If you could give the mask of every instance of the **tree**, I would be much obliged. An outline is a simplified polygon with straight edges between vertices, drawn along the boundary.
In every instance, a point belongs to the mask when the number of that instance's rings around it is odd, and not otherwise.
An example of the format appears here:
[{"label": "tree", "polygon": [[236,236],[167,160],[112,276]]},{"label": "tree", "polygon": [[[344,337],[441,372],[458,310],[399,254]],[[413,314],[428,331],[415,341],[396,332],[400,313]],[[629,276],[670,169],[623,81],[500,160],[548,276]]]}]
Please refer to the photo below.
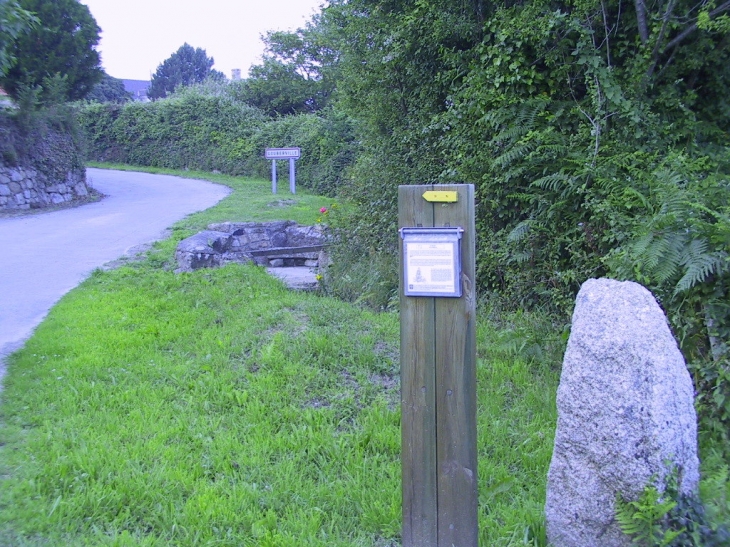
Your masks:
[{"label": "tree", "polygon": [[234,94],[237,99],[262,110],[272,116],[313,112],[319,109],[317,98],[319,87],[318,82],[306,78],[297,71],[295,67],[272,58],[265,58],[263,64],[252,66],[249,72],[249,78],[239,83],[234,84]]},{"label": "tree", "polygon": [[332,30],[336,27],[327,19],[327,12],[315,16],[305,27],[292,32],[275,31],[269,32],[262,38],[266,46],[263,63],[251,67],[248,79],[238,85],[238,98],[249,104],[256,106],[271,115],[282,115],[318,112],[328,105],[335,90],[339,54]]},{"label": "tree", "polygon": [[125,89],[123,81],[113,77],[105,73],[100,82],[96,84],[89,94],[87,95],[87,99],[91,101],[104,103],[108,102],[121,103],[132,100],[132,94]]},{"label": "tree", "polygon": [[8,52],[17,60],[0,82],[7,92],[17,98],[23,87],[40,87],[46,79],[58,76],[66,78],[67,89],[65,98],[71,100],[83,99],[104,74],[100,66],[100,56],[95,47],[99,41],[100,29],[88,8],[77,0],[18,0],[17,5],[22,9],[33,13],[40,23],[26,33],[18,36]]},{"label": "tree", "polygon": [[640,281],[659,297],[698,380],[700,406],[715,413],[714,426],[726,436],[730,419],[730,241],[730,15],[730,0],[520,0],[332,0],[324,10],[339,45],[337,106],[354,119],[361,151],[342,191],[357,205],[347,219],[341,254],[358,247],[366,266],[352,259],[341,280],[377,261],[370,249],[396,251],[397,185],[421,182],[474,182],[477,195],[477,283],[480,293],[507,306],[569,312],[580,284],[590,277],[612,276]]},{"label": "tree", "polygon": [[188,86],[196,83],[200,83],[209,78],[224,80],[225,76],[220,72],[212,69],[214,62],[213,57],[208,57],[205,50],[201,48],[194,48],[185,42],[181,47],[162,63],[158,67],[152,78],[150,86],[147,93],[149,98],[153,99],[166,97],[173,92],[180,86]]},{"label": "tree", "polygon": [[12,48],[16,40],[24,33],[29,31],[38,21],[31,13],[21,8],[17,1],[11,0],[0,0],[0,75],[5,75],[16,61]]}]

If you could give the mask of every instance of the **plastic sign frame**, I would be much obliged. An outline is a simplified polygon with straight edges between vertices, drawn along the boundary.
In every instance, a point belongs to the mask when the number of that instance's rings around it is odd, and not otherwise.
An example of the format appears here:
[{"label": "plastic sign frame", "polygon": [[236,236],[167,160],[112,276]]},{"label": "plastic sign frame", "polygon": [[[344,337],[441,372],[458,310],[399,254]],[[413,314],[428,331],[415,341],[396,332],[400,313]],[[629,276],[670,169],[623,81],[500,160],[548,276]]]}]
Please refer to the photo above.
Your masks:
[{"label": "plastic sign frame", "polygon": [[403,287],[405,296],[444,297],[458,298],[462,296],[461,271],[461,241],[464,230],[460,227],[404,227],[399,230],[403,243]]}]

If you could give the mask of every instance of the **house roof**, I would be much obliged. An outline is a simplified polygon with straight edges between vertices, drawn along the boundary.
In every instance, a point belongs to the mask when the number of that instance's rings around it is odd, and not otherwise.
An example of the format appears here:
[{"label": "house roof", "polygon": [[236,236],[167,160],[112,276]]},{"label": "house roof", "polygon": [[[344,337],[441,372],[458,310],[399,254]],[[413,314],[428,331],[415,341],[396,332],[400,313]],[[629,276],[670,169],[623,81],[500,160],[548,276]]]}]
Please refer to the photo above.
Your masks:
[{"label": "house roof", "polygon": [[150,85],[150,81],[136,80],[122,79],[126,91],[130,92],[136,97],[146,96],[147,90]]}]

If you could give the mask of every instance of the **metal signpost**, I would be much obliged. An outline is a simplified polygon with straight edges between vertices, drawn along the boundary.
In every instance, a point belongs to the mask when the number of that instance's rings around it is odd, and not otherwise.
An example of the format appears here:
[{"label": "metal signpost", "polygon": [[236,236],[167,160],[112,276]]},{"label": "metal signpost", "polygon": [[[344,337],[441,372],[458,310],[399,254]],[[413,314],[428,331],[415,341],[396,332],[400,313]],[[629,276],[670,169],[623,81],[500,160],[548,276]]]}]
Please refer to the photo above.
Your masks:
[{"label": "metal signpost", "polygon": [[402,444],[403,547],[478,547],[478,519],[476,430],[475,253],[474,186],[469,185],[399,186],[400,269]]},{"label": "metal signpost", "polygon": [[301,149],[297,147],[291,147],[287,148],[265,148],[265,159],[272,159],[272,193],[277,194],[277,180],[276,159],[289,159],[289,174],[290,192],[295,195],[296,191],[295,162],[301,156]]}]

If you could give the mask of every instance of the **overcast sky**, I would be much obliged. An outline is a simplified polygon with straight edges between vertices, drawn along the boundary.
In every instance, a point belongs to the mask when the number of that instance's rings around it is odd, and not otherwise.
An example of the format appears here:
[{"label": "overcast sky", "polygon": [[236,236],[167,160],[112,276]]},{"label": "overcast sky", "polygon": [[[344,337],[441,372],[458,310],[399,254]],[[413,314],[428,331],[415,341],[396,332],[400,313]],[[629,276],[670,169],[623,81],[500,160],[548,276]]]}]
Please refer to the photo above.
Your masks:
[{"label": "overcast sky", "polygon": [[303,26],[319,8],[324,0],[80,0],[88,7],[102,30],[100,43],[97,47],[102,57],[102,66],[109,75],[123,79],[149,80],[161,63],[186,42],[196,48],[203,48],[215,61],[214,67],[230,78],[232,69],[239,68],[245,78],[251,65],[259,63],[264,47],[259,36],[270,30],[293,30]]}]

